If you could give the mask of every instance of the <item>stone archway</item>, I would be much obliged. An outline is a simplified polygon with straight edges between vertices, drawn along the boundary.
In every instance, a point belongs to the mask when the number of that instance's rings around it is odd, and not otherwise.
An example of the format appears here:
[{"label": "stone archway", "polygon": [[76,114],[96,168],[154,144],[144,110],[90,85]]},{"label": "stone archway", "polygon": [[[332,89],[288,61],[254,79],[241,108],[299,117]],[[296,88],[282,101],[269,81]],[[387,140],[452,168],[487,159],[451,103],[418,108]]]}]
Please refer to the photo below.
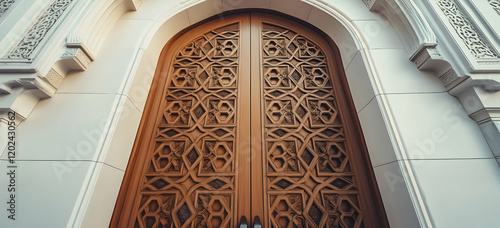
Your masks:
[{"label": "stone archway", "polygon": [[369,157],[364,148],[351,99],[346,91],[346,83],[339,56],[333,51],[336,47],[311,30],[293,21],[265,14],[251,12],[237,15],[225,16],[189,29],[164,50],[153,83],[158,86],[151,93],[132,155],[111,226],[124,227],[186,226],[190,224],[206,224],[210,227],[236,226],[239,217],[262,217],[265,226],[303,226],[388,227],[370,166]]},{"label": "stone archway", "polygon": [[[294,15],[312,24],[321,29],[338,44],[345,69],[351,66],[357,66],[357,72],[350,71],[346,73],[348,78],[354,78],[362,83],[350,85],[351,92],[355,98],[354,102],[358,110],[365,106],[369,98],[355,99],[360,93],[364,93],[368,86],[370,90],[380,90],[380,83],[372,64],[371,58],[367,51],[369,47],[363,37],[365,34],[356,27],[351,20],[363,18],[374,19],[368,11],[354,15],[350,18],[346,17],[349,9],[364,6],[357,3],[340,4],[333,7],[313,1],[309,2],[297,1],[286,1],[286,4],[267,4],[268,1],[249,1],[235,7],[227,7],[223,5],[218,8],[217,1],[207,1],[194,4],[175,5],[171,7],[158,8],[152,3],[148,5],[146,1],[142,6],[144,11],[148,12],[155,11],[151,15],[152,21],[140,32],[142,39],[135,44],[138,48],[131,74],[130,81],[138,82],[139,85],[133,85],[127,89],[126,93],[131,94],[130,99],[141,108],[145,101],[145,95],[149,90],[149,81],[158,59],[159,51],[165,42],[173,37],[177,32],[210,16],[219,15],[224,11],[237,8],[255,7],[260,8],[272,8],[286,14]],[[396,204],[399,208],[404,204],[405,224],[416,224],[418,215],[414,211],[414,205],[406,194]],[[383,100],[375,109],[370,108],[369,111],[375,111],[374,116],[383,122],[388,108]],[[97,192],[87,192],[84,198],[90,205],[98,203],[94,199],[105,193]],[[88,212],[84,215],[80,209],[76,217],[90,222],[94,212]],[[398,214],[398,210],[392,210],[388,218],[402,218]],[[391,139],[387,138],[378,142],[383,144],[392,145]],[[378,182],[386,189],[391,189],[391,183],[382,182]],[[384,127],[385,134],[394,134],[393,129]],[[378,148],[369,147],[369,153],[379,153]],[[390,39],[394,40],[394,34],[387,34]],[[391,191],[381,192],[390,196]],[[139,13],[137,17],[141,18],[146,16]],[[128,14],[125,18],[134,17]],[[373,136],[369,133],[368,140]],[[134,119],[137,123],[140,119]],[[387,35],[382,33],[381,37]],[[394,151],[385,152],[382,153],[390,153]],[[409,183],[414,187],[414,183]],[[380,179],[384,180],[383,175]]]}]

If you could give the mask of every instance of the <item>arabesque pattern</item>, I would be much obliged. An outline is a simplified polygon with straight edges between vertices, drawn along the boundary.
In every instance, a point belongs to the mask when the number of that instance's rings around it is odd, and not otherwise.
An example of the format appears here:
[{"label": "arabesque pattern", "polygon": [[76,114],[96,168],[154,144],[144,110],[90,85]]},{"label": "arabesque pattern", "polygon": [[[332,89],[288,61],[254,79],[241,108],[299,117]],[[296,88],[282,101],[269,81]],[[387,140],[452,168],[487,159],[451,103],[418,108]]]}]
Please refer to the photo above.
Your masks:
[{"label": "arabesque pattern", "polygon": [[491,6],[495,11],[499,16],[500,14],[500,1],[498,0],[488,0],[488,1]]},{"label": "arabesque pattern", "polygon": [[234,213],[235,167],[236,111],[238,71],[239,37],[239,24],[232,24],[209,32],[197,38],[180,50],[175,58],[168,88],[164,95],[164,100],[161,105],[154,141],[154,149],[148,152],[148,165],[141,181],[140,192],[141,201],[136,213],[135,227],[229,227],[233,222]]},{"label": "arabesque pattern", "polygon": [[13,3],[15,3],[15,0],[0,0],[0,17],[2,17],[5,12],[10,8]]},{"label": "arabesque pattern", "polygon": [[64,13],[69,6],[74,0],[55,0],[44,12],[38,20],[30,29],[17,46],[7,56],[8,58],[13,59],[31,59],[33,53],[38,46],[49,32],[52,27],[56,24],[58,20]]},{"label": "arabesque pattern", "polygon": [[265,149],[267,161],[267,193],[270,227],[363,227],[363,221],[358,201],[358,191],[350,163],[349,148],[347,148],[342,121],[339,114],[332,81],[323,51],[315,44],[308,39],[286,28],[264,23],[262,36],[264,103]]},{"label": "arabesque pattern", "polygon": [[456,0],[439,0],[437,3],[440,8],[457,34],[463,41],[467,47],[471,52],[475,58],[498,58],[499,56],[484,38],[482,34],[478,33],[476,28],[474,24],[470,21],[469,17],[465,15],[455,1]]}]

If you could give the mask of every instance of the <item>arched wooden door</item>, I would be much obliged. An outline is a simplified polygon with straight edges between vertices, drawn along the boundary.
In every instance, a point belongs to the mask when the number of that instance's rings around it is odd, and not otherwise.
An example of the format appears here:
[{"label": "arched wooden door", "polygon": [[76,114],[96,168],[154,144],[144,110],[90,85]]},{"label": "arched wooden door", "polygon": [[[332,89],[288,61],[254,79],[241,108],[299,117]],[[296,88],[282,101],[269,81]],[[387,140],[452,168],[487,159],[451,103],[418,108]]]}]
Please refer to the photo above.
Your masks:
[{"label": "arched wooden door", "polygon": [[338,55],[331,43],[315,32],[296,22],[260,13],[246,13],[215,19],[190,30],[168,45],[162,54],[125,178],[111,223],[111,227],[236,227],[242,215],[248,218],[261,217],[264,227],[385,227],[387,223],[367,156]]}]

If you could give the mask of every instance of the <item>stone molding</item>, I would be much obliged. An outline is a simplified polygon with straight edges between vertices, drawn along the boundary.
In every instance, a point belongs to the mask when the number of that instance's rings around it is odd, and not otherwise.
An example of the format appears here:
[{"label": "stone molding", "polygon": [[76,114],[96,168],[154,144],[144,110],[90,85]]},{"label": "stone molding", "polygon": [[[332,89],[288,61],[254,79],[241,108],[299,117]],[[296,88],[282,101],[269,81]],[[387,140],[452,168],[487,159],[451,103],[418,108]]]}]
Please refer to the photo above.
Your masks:
[{"label": "stone molding", "polygon": [[484,108],[486,109],[482,109],[474,113],[470,114],[470,117],[476,121],[479,124],[487,123],[487,122],[492,120],[495,121],[500,121],[500,108]]},{"label": "stone molding", "polygon": [[371,11],[383,14],[391,23],[403,42],[408,52],[412,53],[412,57],[416,55],[424,48],[437,46],[437,38],[426,18],[417,5],[411,0],[372,0],[369,8]]},{"label": "stone molding", "polygon": [[58,88],[59,86],[62,82],[64,78],[62,75],[53,69],[52,69],[45,75],[41,75],[39,76],[50,84],[55,88]]},{"label": "stone molding", "polygon": [[129,10],[134,11],[138,10],[142,3],[142,0],[128,0],[128,2]]},{"label": "stone molding", "polygon": [[82,70],[86,70],[89,64],[93,61],[93,57],[86,52],[82,46],[70,46],[66,48],[65,53],[61,56],[62,60],[69,60],[71,63],[70,69]]},{"label": "stone molding", "polygon": [[[492,97],[496,97],[500,101],[500,95],[496,95],[500,88],[499,78],[487,78],[483,72],[500,72],[500,58],[495,48],[488,42],[491,37],[485,37],[484,31],[476,26],[488,23],[484,21],[476,21],[484,17],[471,18],[455,0],[434,0],[435,6],[429,6],[422,3],[416,4],[411,0],[362,0],[370,10],[381,13],[392,22],[395,30],[401,30],[398,34],[402,40],[413,42],[406,47],[411,54],[410,61],[414,62],[418,69],[433,72],[450,94],[458,98],[464,108],[472,119],[476,121],[481,129],[487,142],[495,156],[500,156],[500,149],[497,145],[500,140],[500,128],[496,127],[500,121],[500,102],[496,102]],[[441,37],[439,44],[433,31],[439,31],[443,29],[437,23],[430,25],[425,18],[435,18],[436,23],[439,16],[442,12],[442,22],[453,35],[449,37]],[[500,10],[500,0],[489,0],[488,2],[498,14]],[[464,44],[457,49],[452,47],[460,43]],[[400,20],[391,20],[399,15]],[[474,100],[474,106],[469,105]],[[432,7],[436,9],[433,14]]]},{"label": "stone molding", "polygon": [[425,16],[419,8],[412,0],[374,0],[370,10],[376,12],[382,13],[386,18],[390,19],[395,30],[400,30],[398,34],[402,40],[406,41],[407,45],[406,48],[411,55],[409,59],[414,62],[418,69],[422,70],[433,71],[446,88],[452,88],[460,79],[450,63],[440,52],[438,48],[437,36],[433,31]]},{"label": "stone molding", "polygon": [[436,46],[428,46],[430,47],[425,47],[415,53],[410,59],[411,60],[415,63],[418,68],[424,70],[433,68],[432,66],[428,66],[430,65],[432,60],[443,60],[443,57],[435,47]]},{"label": "stone molding", "polygon": [[446,85],[455,80],[459,78],[456,72],[452,69],[450,69],[445,73],[439,76],[440,81],[446,86]]},{"label": "stone molding", "polygon": [[431,71],[435,73],[441,82],[445,87],[448,90],[454,87],[466,79],[468,77],[460,77],[448,61],[446,61],[439,51],[435,46],[427,46],[422,48],[413,55],[410,59],[416,65],[418,69],[423,70]]},{"label": "stone molding", "polygon": [[363,1],[368,8],[371,9],[374,5],[374,3],[378,0],[363,0]]},{"label": "stone molding", "polygon": [[[58,83],[62,82],[61,76],[59,75],[55,75],[54,72],[49,72],[51,73],[44,76],[40,75],[37,77],[21,78],[16,81],[26,90],[31,90],[33,91],[35,96],[41,99],[49,98],[53,96],[55,94],[56,88],[50,84],[54,83]],[[26,116],[28,115],[23,115]]]},{"label": "stone molding", "polygon": [[[0,60],[3,64],[0,68],[0,94],[3,94],[4,102],[0,99],[0,110],[9,110],[14,108],[21,110],[20,116],[26,119],[36,103],[23,105],[23,99],[38,100],[52,97],[58,89],[68,72],[86,70],[90,64],[95,58],[88,46],[92,46],[95,54],[100,46],[93,45],[95,40],[99,40],[107,34],[102,32],[104,24],[106,32],[113,25],[120,16],[127,11],[136,10],[141,6],[143,0],[102,0],[83,2],[72,0],[53,0],[46,9],[42,10],[41,15],[36,19],[18,44]],[[66,36],[66,45],[47,50],[46,46],[53,46],[52,41],[60,40],[61,36]],[[62,25],[68,22],[63,17],[71,19],[77,23],[70,27]],[[70,16],[63,16],[69,13]],[[86,40],[85,37],[92,37]]]},{"label": "stone molding", "polygon": [[113,1],[105,0],[96,0],[91,6],[84,10],[79,25],[73,28],[66,37],[66,47],[76,47],[80,48],[88,55],[91,60],[95,59],[94,55],[99,52],[102,42],[107,35],[110,29],[122,14],[128,11],[136,11],[142,3],[142,0],[125,0],[121,1],[117,0]]},{"label": "stone molding", "polygon": [[483,134],[492,152],[495,157],[500,157],[500,92],[500,82],[493,79],[474,79],[475,75],[464,77],[467,80],[465,80],[450,90],[449,92],[458,99],[469,116],[477,123]]}]

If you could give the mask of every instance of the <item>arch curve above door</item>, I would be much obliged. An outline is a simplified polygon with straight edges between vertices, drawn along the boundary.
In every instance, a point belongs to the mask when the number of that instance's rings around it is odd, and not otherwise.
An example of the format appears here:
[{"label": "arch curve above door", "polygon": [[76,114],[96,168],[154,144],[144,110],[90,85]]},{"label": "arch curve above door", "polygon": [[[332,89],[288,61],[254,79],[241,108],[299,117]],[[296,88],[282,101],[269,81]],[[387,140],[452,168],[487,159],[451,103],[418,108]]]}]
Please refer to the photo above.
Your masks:
[{"label": "arch curve above door", "polygon": [[163,51],[127,170],[111,225],[113,227],[191,227],[197,225],[204,227],[235,227],[241,216],[251,217],[260,216],[267,227],[388,227],[385,216],[348,89],[338,53],[334,44],[300,23],[271,15],[251,12],[219,18],[198,26],[181,35]]}]

